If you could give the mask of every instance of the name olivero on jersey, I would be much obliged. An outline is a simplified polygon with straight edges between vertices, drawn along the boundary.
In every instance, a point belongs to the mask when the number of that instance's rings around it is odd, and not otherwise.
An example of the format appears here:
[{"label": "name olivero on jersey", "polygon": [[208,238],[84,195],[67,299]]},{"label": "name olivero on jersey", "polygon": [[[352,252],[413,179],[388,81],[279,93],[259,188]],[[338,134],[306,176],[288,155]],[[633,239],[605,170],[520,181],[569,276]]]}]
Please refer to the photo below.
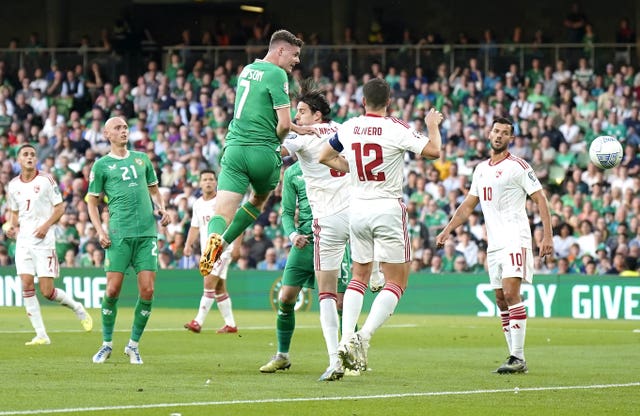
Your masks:
[{"label": "name olivero on jersey", "polygon": [[353,134],[358,135],[382,136],[382,128],[380,127],[367,126],[365,127],[355,126],[353,132]]}]

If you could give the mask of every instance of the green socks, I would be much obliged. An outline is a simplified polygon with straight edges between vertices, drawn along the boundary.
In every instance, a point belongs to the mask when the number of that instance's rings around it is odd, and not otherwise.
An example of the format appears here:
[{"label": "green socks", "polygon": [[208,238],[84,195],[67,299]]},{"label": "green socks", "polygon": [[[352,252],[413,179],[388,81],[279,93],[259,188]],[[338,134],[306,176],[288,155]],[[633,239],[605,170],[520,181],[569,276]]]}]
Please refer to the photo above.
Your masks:
[{"label": "green socks", "polygon": [[112,342],[114,326],[115,324],[117,313],[117,304],[118,298],[113,298],[106,296],[103,299],[101,307],[102,324],[103,332],[103,342]]},{"label": "green socks", "polygon": [[139,342],[151,314],[152,304],[152,300],[145,300],[138,298],[134,313],[134,319],[131,334],[131,341]]},{"label": "green socks", "polygon": [[247,202],[241,206],[236,213],[231,223],[223,235],[223,239],[228,243],[232,242],[250,225],[257,219],[260,214],[259,210],[249,202]]},{"label": "green socks", "polygon": [[276,323],[276,329],[278,344],[278,351],[284,353],[288,353],[290,347],[291,341],[295,327],[295,303],[291,304],[287,304],[279,302],[278,306],[279,308]]}]

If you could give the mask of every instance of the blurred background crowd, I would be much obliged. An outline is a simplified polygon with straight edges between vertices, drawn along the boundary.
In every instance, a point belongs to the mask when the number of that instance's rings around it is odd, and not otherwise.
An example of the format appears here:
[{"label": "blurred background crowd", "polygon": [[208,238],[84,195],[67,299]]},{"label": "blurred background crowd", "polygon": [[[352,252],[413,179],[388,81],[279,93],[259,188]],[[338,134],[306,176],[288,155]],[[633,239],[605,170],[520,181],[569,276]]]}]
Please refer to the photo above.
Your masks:
[{"label": "blurred background crowd", "polygon": [[[373,76],[386,79],[393,89],[389,113],[426,133],[423,120],[425,111],[434,106],[446,115],[441,128],[445,146],[439,160],[428,162],[413,154],[406,154],[404,194],[408,209],[413,250],[412,271],[431,273],[454,272],[484,273],[487,241],[481,212],[473,214],[469,223],[460,227],[441,251],[432,242],[466,195],[474,167],[489,156],[487,133],[495,116],[506,116],[514,120],[515,138],[509,152],[530,162],[549,195],[554,230],[555,256],[534,259],[537,274],[638,275],[640,244],[640,74],[629,47],[613,48],[608,61],[594,61],[593,46],[597,40],[585,16],[577,11],[564,20],[572,42],[579,46],[559,56],[534,47],[520,48],[522,28],[516,26],[508,42],[498,43],[488,29],[471,43],[465,34],[452,42],[477,45],[452,59],[445,48],[419,50],[414,47],[447,44],[434,32],[415,39],[408,30],[401,35],[405,49],[397,48],[391,55],[372,47],[356,55],[358,65],[349,65],[343,50],[303,48],[302,64],[290,77],[293,116],[301,81],[310,77],[315,87],[324,90],[332,106],[332,119],[341,122],[361,114],[362,85]],[[15,159],[17,149],[26,142],[36,145],[40,170],[55,175],[66,203],[66,212],[55,227],[57,253],[62,267],[103,267],[104,256],[88,217],[85,200],[92,163],[110,149],[101,131],[108,117],[121,116],[129,121],[131,148],[146,152],[154,164],[172,221],[159,230],[160,268],[194,268],[199,257],[182,255],[193,203],[199,195],[198,178],[203,169],[219,170],[219,160],[232,114],[238,73],[249,60],[263,55],[272,30],[269,25],[257,24],[243,41],[245,59],[215,55],[202,46],[231,45],[230,36],[223,31],[205,34],[196,48],[187,29],[180,42],[162,56],[149,55],[141,69],[117,71],[112,63],[126,58],[106,33],[100,43],[103,53],[90,61],[65,65],[53,59],[39,60],[38,37],[34,32],[27,42],[33,46],[33,60],[18,59],[9,52],[0,57],[0,224],[7,219],[6,185],[20,171]],[[280,215],[281,188],[277,189],[256,224],[244,234],[239,258],[232,267],[240,269],[282,270],[291,246],[283,232]],[[588,146],[599,134],[617,137],[624,146],[624,159],[618,168],[603,172],[588,162]],[[14,257],[15,241],[0,235],[0,265],[10,265]],[[621,45],[635,42],[636,35],[626,19],[621,19],[615,38]],[[542,235],[535,203],[527,206],[534,239],[534,254]],[[385,32],[374,23],[364,44],[385,46]],[[320,44],[316,34],[299,33],[311,46]],[[345,30],[345,44],[359,44],[351,35]]]}]

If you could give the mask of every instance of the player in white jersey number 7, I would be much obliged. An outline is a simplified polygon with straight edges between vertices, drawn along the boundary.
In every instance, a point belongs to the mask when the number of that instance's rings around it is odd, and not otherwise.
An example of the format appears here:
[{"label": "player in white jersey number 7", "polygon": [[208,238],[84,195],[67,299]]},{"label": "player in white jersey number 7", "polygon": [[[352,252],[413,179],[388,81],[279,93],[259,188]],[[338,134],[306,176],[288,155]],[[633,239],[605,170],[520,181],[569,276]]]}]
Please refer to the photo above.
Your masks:
[{"label": "player in white jersey number 7", "polygon": [[40,306],[36,296],[34,278],[38,276],[40,290],[44,297],[73,310],[86,331],[91,331],[93,324],[92,319],[81,304],[63,290],[54,286],[54,279],[59,276],[59,266],[55,246],[54,225],[64,213],[64,203],[57,184],[51,175],[39,172],[36,168],[37,159],[35,147],[27,143],[19,148],[17,157],[22,172],[8,184],[8,197],[10,216],[4,227],[7,236],[11,238],[17,237],[15,262],[16,270],[22,281],[23,299],[27,314],[37,334],[31,341],[26,342],[27,346],[48,345],[50,341],[43,322]]}]

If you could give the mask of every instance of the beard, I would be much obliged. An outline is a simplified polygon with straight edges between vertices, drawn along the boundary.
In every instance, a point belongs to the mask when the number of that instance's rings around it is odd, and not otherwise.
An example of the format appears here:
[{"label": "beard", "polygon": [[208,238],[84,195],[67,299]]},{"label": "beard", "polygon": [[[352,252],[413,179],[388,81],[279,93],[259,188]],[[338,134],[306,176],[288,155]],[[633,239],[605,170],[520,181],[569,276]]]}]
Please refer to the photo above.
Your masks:
[{"label": "beard", "polygon": [[490,142],[491,149],[496,153],[500,153],[506,151],[508,147],[509,143],[510,142],[504,143],[500,146],[494,145],[494,143],[492,142]]}]

